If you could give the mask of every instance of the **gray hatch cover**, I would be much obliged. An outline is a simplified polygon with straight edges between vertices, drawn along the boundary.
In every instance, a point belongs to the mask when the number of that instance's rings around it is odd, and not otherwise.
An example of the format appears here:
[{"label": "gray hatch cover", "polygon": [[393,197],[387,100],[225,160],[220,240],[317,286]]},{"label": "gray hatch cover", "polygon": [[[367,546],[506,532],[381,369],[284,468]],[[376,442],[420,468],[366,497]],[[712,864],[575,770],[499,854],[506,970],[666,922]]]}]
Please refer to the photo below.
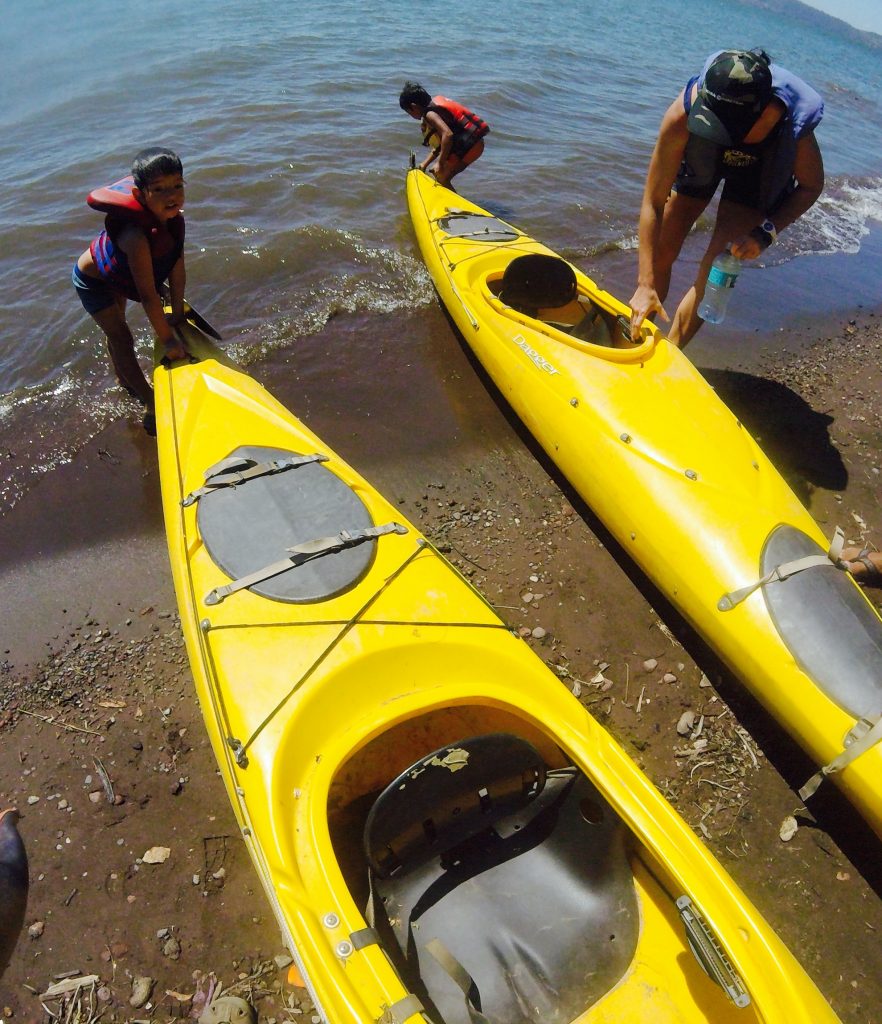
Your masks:
[{"label": "gray hatch cover", "polygon": [[451,237],[463,237],[471,240],[492,242],[509,241],[520,237],[520,232],[510,225],[492,216],[468,213],[452,213],[448,216],[440,218],[438,222],[442,230]]},{"label": "gray hatch cover", "polygon": [[[201,496],[196,517],[201,538],[215,563],[235,581],[284,558],[289,547],[317,539],[374,526],[365,503],[348,485],[318,462],[312,462],[275,474],[257,477],[235,487],[224,487]],[[373,560],[377,543],[371,541],[316,557],[249,588],[265,597],[287,602],[309,602],[329,598],[353,586],[365,575]],[[229,455],[261,462],[303,454],[275,448],[242,445]]]},{"label": "gray hatch cover", "polygon": [[[875,720],[882,712],[882,622],[844,573],[832,566],[808,569],[762,587],[767,607],[779,633],[799,665],[831,700],[854,717]],[[780,525],[771,532],[765,543],[760,572],[764,575],[779,565],[812,554],[825,555],[824,550],[812,539],[792,526]]]}]

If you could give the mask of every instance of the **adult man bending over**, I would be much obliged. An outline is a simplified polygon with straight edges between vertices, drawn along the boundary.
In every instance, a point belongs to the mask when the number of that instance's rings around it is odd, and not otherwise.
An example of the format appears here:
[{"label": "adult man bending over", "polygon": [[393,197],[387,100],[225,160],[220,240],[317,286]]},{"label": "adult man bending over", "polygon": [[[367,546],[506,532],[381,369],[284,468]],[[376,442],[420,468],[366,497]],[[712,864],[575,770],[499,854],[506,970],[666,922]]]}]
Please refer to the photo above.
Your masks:
[{"label": "adult man bending over", "polygon": [[725,50],[709,57],[701,74],[692,78],[665,113],[649,167],[639,219],[638,286],[630,302],[632,310],[631,328],[635,338],[644,319],[655,314],[670,320],[662,305],[667,296],[672,269],[689,230],[708,205],[721,180],[725,181],[712,234],[694,282],[678,306],[667,337],[682,349],[703,323],[697,313],[713,259],[728,246],[738,259],[753,259],[775,241],[776,235],[803,215],[820,196],[824,183],[823,160],[813,132],[823,116],[823,101],[816,91],[796,75],[771,62],[766,52]]}]

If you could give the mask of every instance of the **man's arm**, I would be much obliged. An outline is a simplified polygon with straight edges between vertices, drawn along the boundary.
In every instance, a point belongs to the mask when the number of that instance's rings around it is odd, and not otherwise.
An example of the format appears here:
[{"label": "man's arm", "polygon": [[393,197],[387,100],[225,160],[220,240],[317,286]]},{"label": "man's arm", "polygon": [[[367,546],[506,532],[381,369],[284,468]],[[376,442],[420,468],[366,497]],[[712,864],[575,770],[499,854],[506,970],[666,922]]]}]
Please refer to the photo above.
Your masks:
[{"label": "man's arm", "polygon": [[638,227],[638,277],[637,288],[629,303],[632,309],[631,328],[635,337],[644,319],[653,313],[659,313],[665,320],[669,320],[656,290],[655,267],[665,205],[682,160],[688,138],[687,120],[682,91],[665,113],[650,163],[641,205]]},{"label": "man's arm", "polygon": [[[797,187],[781,204],[771,217],[778,234],[796,221],[817,201],[823,190],[825,178],[822,156],[815,136],[812,132],[798,140],[793,169],[793,174],[797,181]],[[755,229],[751,233],[732,243],[732,254],[740,259],[754,259],[770,244],[760,232]]]}]

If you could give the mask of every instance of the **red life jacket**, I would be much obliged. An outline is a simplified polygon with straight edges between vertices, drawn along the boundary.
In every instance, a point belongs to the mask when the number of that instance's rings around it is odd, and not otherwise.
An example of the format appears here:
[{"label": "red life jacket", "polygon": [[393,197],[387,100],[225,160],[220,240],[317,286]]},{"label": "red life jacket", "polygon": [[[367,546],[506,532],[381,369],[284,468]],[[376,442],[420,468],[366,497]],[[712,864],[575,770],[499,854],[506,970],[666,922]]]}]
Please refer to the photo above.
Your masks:
[{"label": "red life jacket", "polygon": [[481,139],[491,130],[486,122],[464,106],[443,96],[434,96],[427,110],[438,114],[452,132],[454,136],[452,151],[456,156],[463,156]]},{"label": "red life jacket", "polygon": [[[134,301],[141,301],[125,255],[116,243],[117,233],[125,225],[135,224],[143,231],[154,252],[153,239],[160,225],[155,216],[141,204],[133,194],[134,180],[132,176],[128,176],[110,185],[101,187],[88,194],[87,203],[90,207],[106,213],[105,230],[91,242],[90,250],[94,264],[103,280]],[[155,283],[158,291],[183,251],[185,228],[183,215],[179,214],[166,224],[173,241],[172,247],[160,256],[154,255],[152,259]]]},{"label": "red life jacket", "polygon": [[86,200],[88,205],[94,209],[113,215],[122,214],[128,218],[144,226],[155,226],[156,221],[152,214],[141,204],[133,194],[134,178],[130,175],[110,185],[100,187],[89,193]]}]

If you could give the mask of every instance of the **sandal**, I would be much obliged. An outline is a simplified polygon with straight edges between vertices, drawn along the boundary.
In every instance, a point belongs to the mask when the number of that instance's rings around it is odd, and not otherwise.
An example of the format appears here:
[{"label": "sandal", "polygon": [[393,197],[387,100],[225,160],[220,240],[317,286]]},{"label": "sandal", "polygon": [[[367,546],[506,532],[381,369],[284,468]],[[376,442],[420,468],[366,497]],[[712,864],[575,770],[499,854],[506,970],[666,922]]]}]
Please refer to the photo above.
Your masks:
[{"label": "sandal", "polygon": [[876,586],[882,579],[882,568],[878,565],[869,557],[871,553],[877,553],[867,545],[858,551],[858,553],[850,557],[846,557],[844,552],[841,560],[847,570],[849,563],[859,562],[867,569],[866,573],[854,578],[859,582],[870,582]]}]

